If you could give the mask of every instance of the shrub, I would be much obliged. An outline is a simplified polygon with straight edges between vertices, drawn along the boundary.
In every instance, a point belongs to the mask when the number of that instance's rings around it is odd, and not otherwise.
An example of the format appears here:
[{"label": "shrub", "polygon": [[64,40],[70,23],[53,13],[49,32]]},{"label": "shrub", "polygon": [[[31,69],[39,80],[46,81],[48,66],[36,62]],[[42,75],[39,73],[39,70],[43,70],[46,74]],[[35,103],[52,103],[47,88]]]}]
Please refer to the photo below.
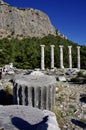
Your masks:
[{"label": "shrub", "polygon": [[10,88],[8,84],[6,87],[5,85],[4,91],[8,94],[13,95],[13,89]]},{"label": "shrub", "polygon": [[78,73],[77,71],[77,76],[79,77],[83,77],[84,75],[83,76],[83,71],[79,71]]}]

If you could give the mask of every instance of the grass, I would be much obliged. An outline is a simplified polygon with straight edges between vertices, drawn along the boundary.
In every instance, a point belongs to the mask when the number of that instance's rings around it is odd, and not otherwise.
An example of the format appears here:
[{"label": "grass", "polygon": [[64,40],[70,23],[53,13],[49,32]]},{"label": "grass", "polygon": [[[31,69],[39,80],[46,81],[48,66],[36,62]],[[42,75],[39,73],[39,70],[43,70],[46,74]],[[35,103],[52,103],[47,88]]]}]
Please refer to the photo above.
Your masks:
[{"label": "grass", "polygon": [[78,73],[77,71],[77,76],[79,77],[83,77],[84,75],[83,76],[83,71],[79,71]]},{"label": "grass", "polygon": [[60,128],[63,130],[63,126],[65,125],[65,120],[62,115],[61,111],[57,108],[57,106],[54,107],[54,112],[56,116],[56,118]]},{"label": "grass", "polygon": [[63,89],[62,84],[58,82],[57,81],[57,85],[56,85],[58,89],[57,92],[58,93],[62,91]]},{"label": "grass", "polygon": [[76,94],[71,94],[69,97],[70,99],[75,100],[76,98]]},{"label": "grass", "polygon": [[70,110],[71,108],[72,112],[75,112],[77,110],[76,107],[76,106],[70,104],[69,107]]},{"label": "grass", "polygon": [[13,95],[13,89],[11,89],[9,85],[8,85],[4,87],[4,91],[8,94]]},{"label": "grass", "polygon": [[59,96],[56,100],[57,101],[61,102],[60,103],[64,102],[64,97],[63,96]]}]

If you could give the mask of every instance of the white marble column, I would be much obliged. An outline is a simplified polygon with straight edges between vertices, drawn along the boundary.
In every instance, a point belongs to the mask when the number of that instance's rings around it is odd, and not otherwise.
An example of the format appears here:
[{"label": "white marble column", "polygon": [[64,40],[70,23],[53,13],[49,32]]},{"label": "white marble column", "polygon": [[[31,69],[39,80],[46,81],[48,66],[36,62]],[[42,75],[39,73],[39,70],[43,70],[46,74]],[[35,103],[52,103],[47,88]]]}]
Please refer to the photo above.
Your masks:
[{"label": "white marble column", "polygon": [[60,68],[63,69],[64,68],[63,63],[63,46],[61,45],[59,45],[60,51]]},{"label": "white marble column", "polygon": [[45,69],[44,60],[44,49],[45,45],[40,45],[41,47],[41,70],[44,70]]},{"label": "white marble column", "polygon": [[77,46],[77,68],[80,69],[80,46]]},{"label": "white marble column", "polygon": [[54,49],[55,45],[50,45],[51,49],[51,69],[54,68]]},{"label": "white marble column", "polygon": [[69,59],[68,57],[69,68],[72,68],[72,59],[71,50],[72,46],[68,46],[68,55]]}]

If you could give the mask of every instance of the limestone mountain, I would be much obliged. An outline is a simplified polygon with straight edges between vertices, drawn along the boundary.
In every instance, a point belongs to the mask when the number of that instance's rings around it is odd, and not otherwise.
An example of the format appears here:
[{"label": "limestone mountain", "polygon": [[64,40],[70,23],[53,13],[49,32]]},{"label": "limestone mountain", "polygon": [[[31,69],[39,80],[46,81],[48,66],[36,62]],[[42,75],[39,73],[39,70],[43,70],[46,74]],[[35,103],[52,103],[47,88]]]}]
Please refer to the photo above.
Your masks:
[{"label": "limestone mountain", "polygon": [[36,9],[28,8],[19,8],[13,7],[8,4],[7,4],[1,0],[0,1],[0,38],[7,37],[12,37],[10,36],[17,37],[28,37],[26,36],[35,37],[42,37],[47,35],[50,34],[56,35],[56,33],[55,29],[51,23],[49,17],[44,13],[43,12]]}]

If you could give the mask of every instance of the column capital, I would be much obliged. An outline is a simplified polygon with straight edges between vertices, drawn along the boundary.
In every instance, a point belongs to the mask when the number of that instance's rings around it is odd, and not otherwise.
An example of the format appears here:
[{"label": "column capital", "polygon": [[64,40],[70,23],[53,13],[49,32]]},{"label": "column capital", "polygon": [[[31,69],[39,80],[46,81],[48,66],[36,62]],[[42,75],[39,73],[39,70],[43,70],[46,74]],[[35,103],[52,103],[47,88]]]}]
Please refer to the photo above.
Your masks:
[{"label": "column capital", "polygon": [[68,48],[72,48],[72,46],[68,46]]},{"label": "column capital", "polygon": [[63,48],[63,45],[59,45],[60,48]]},{"label": "column capital", "polygon": [[40,45],[41,47],[45,47],[45,45]]},{"label": "column capital", "polygon": [[78,46],[77,45],[77,50],[79,48],[80,49],[82,47]]},{"label": "column capital", "polygon": [[55,45],[50,45],[50,47],[55,47]]}]

